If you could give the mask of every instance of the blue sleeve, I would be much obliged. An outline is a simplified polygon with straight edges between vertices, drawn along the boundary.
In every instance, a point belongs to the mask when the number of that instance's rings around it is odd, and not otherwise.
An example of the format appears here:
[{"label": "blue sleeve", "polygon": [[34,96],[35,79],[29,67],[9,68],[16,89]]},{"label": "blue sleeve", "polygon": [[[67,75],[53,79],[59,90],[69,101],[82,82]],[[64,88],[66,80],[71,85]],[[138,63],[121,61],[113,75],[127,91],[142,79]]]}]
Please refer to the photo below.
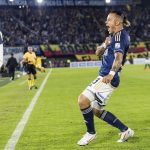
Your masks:
[{"label": "blue sleeve", "polygon": [[114,53],[117,52],[122,52],[120,53],[124,54],[126,47],[126,38],[121,32],[121,31],[117,33],[114,37]]}]

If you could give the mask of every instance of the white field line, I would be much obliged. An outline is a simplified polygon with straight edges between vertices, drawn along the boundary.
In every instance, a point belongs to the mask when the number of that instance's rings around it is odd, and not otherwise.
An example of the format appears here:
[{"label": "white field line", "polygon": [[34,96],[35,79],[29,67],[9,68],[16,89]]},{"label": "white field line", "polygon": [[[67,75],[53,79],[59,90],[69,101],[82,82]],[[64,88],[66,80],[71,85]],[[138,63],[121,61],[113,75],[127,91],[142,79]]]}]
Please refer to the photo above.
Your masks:
[{"label": "white field line", "polygon": [[5,146],[4,150],[14,150],[16,145],[17,144],[22,133],[24,128],[27,123],[31,113],[41,93],[51,73],[52,69],[51,69],[43,81],[39,89],[33,98],[29,106],[26,110],[24,114],[23,115],[23,116],[16,127],[7,143]]}]

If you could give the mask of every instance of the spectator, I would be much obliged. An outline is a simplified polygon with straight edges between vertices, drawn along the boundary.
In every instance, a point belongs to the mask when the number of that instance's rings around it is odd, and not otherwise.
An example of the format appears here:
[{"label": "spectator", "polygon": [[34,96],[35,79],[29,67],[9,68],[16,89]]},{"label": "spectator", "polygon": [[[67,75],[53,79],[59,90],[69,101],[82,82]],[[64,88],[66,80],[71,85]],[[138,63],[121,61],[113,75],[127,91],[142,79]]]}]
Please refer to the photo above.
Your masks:
[{"label": "spectator", "polygon": [[16,58],[15,59],[12,52],[11,55],[11,56],[8,60],[6,66],[8,68],[10,80],[14,80],[15,74],[15,68],[16,68],[18,64]]},{"label": "spectator", "polygon": [[[79,44],[90,43],[100,43],[103,41],[106,34],[105,30],[103,30],[105,26],[102,20],[110,9],[112,9],[112,7],[106,7],[51,7],[51,9],[45,7],[37,8],[28,7],[27,9],[22,9],[10,7],[4,8],[0,8],[0,12],[1,26],[3,30],[4,36],[4,45],[9,46],[31,45],[37,45],[45,43],[55,44],[68,43],[72,44],[73,43]],[[131,41],[145,41],[150,39],[150,22],[149,24],[150,16],[150,6],[145,6],[140,5],[136,6],[130,6],[130,9],[124,6],[120,6],[118,9],[124,10],[128,14],[130,14],[129,19],[132,25],[131,36]],[[117,6],[112,6],[116,9]]]}]

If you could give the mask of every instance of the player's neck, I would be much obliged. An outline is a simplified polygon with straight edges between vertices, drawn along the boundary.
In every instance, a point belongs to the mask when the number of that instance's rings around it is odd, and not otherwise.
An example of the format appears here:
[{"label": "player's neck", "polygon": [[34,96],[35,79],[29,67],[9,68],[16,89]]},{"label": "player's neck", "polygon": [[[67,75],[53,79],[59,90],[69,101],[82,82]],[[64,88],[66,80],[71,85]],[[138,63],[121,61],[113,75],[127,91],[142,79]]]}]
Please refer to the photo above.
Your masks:
[{"label": "player's neck", "polygon": [[115,30],[114,34],[122,30],[123,30],[123,26],[119,26],[121,27],[117,27]]}]

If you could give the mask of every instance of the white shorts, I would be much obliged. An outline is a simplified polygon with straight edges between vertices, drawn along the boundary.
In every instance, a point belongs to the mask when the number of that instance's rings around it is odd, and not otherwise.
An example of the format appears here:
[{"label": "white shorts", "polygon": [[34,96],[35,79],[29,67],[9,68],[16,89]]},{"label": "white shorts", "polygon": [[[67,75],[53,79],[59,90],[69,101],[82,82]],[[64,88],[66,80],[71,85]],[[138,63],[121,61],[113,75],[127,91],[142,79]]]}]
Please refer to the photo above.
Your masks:
[{"label": "white shorts", "polygon": [[146,59],[145,62],[145,64],[150,64],[150,59]]},{"label": "white shorts", "polygon": [[101,107],[106,105],[107,104],[107,100],[108,100],[112,93],[115,88],[116,87],[113,87],[110,83],[108,84],[102,82],[103,77],[99,76],[92,82],[90,82],[92,83],[88,85],[86,89],[82,92],[83,95],[87,97],[90,101],[91,102],[91,106],[97,109],[100,109]]}]

